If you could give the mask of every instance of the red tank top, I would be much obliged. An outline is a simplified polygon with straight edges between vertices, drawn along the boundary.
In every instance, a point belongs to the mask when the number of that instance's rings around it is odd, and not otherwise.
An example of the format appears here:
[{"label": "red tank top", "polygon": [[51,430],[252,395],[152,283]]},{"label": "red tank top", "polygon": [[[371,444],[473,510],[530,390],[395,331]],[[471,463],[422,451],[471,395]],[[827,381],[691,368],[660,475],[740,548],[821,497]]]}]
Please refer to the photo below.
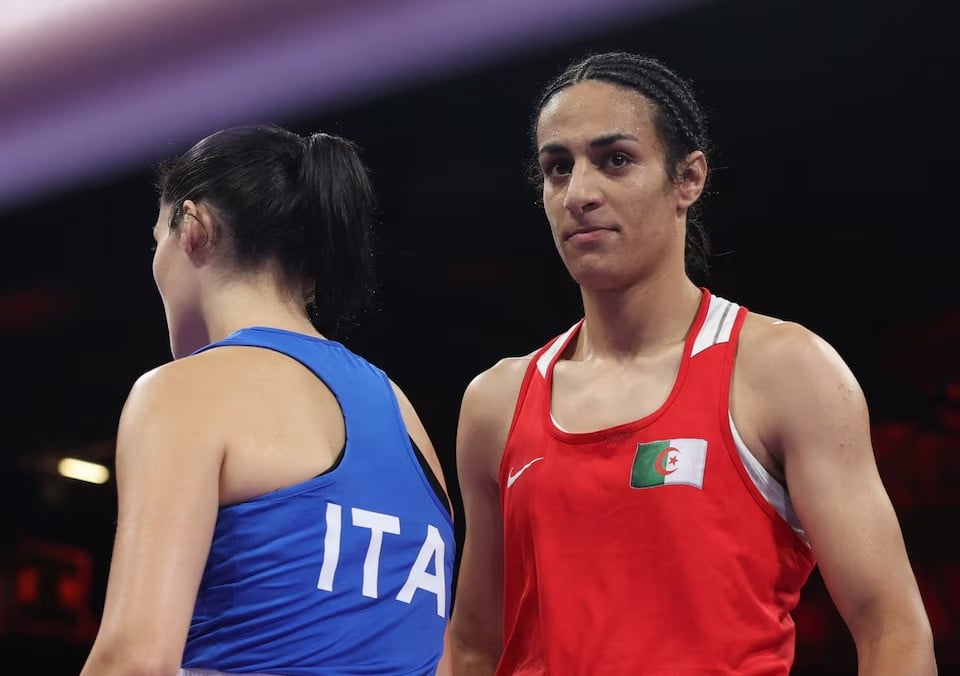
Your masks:
[{"label": "red tank top", "polygon": [[794,626],[790,613],[815,562],[810,549],[753,483],[735,445],[729,415],[729,390],[738,336],[747,310],[705,292],[687,341],[676,381],[664,405],[645,418],[597,432],[574,434],[561,431],[552,421],[549,404],[554,364],[578,331],[579,323],[544,347],[532,358],[520,391],[499,474],[504,530],[504,651],[496,674],[547,674],[551,676],[598,674],[696,674],[787,675],[794,655]]}]

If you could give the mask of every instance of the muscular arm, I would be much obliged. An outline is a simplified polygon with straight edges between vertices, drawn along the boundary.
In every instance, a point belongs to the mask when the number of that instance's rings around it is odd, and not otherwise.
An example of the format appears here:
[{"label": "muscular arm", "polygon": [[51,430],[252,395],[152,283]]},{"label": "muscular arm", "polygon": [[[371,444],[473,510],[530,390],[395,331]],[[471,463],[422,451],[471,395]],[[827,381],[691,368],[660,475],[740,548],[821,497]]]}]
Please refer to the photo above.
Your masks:
[{"label": "muscular arm", "polygon": [[794,323],[769,326],[757,352],[758,390],[765,392],[762,431],[765,446],[781,459],[791,500],[811,544],[828,591],[855,639],[861,676],[886,674],[915,675],[936,674],[931,631],[893,508],[879,477],[871,444],[867,405],[862,391],[846,364],[826,342]]},{"label": "muscular arm", "polygon": [[494,673],[503,648],[503,534],[497,474],[527,359],[510,359],[501,362],[472,381],[464,394],[457,433],[457,466],[465,516],[465,541],[461,561],[450,636],[453,671],[457,676],[487,676]]},{"label": "muscular arm", "polygon": [[220,467],[223,455],[220,442],[203,422],[204,409],[179,363],[142,377],[134,387],[121,414],[116,451],[119,516],[101,626],[81,676],[105,676],[117,674],[175,674],[180,666],[188,628],[217,515]]}]

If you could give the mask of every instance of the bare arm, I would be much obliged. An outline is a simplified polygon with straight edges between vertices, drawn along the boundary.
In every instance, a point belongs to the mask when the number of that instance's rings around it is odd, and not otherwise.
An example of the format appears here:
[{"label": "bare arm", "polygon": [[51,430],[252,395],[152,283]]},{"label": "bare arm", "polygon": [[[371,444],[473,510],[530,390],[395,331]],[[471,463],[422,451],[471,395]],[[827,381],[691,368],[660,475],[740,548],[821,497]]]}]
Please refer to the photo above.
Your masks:
[{"label": "bare arm", "polygon": [[444,642],[443,653],[434,676],[452,676],[453,672],[450,643],[450,632],[449,625],[444,635]]},{"label": "bare arm", "polygon": [[494,674],[503,648],[503,534],[497,474],[527,359],[512,359],[503,361],[474,379],[467,388],[462,402],[457,438],[457,466],[465,516],[465,540],[458,580],[457,594],[451,627],[452,665],[456,676],[488,676]]},{"label": "bare arm", "polygon": [[397,399],[401,414],[408,433],[417,445],[447,496],[449,507],[449,494],[441,464],[428,434],[411,402],[405,394],[396,384],[391,381],[391,386]]},{"label": "bare arm", "polygon": [[[441,465],[431,441],[416,411],[406,395],[396,384],[391,381],[391,386],[398,401],[402,417],[408,433],[418,446],[447,496],[447,502],[450,507],[449,495]],[[452,669],[450,639],[450,630],[449,624],[444,634],[443,653],[436,669],[435,676],[452,676]]]},{"label": "bare arm", "polygon": [[878,473],[871,443],[867,404],[858,383],[839,355],[826,342],[794,323],[767,327],[768,334],[759,350],[762,387],[767,396],[762,416],[764,444],[782,459],[788,489],[797,514],[809,538],[828,591],[855,639],[861,676],[888,674],[908,675],[936,674],[931,631],[896,516]]},{"label": "bare arm", "polygon": [[118,431],[116,464],[118,488],[119,515],[102,623],[81,676],[105,676],[117,674],[175,674],[180,666],[189,624],[218,511],[220,467],[223,455],[220,442],[202,421],[204,410],[178,363],[142,377],[133,388],[122,413]]}]

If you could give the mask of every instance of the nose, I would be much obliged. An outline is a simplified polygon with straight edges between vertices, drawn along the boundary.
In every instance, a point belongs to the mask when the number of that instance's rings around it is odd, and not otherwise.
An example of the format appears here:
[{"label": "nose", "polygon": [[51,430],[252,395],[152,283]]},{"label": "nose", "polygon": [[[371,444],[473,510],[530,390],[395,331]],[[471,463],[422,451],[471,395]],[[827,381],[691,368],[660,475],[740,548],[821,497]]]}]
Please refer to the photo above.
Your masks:
[{"label": "nose", "polygon": [[588,212],[600,206],[603,201],[603,195],[600,189],[597,173],[591,163],[582,161],[574,163],[569,179],[566,184],[566,191],[564,197],[563,204],[566,209],[575,215],[580,215]]}]

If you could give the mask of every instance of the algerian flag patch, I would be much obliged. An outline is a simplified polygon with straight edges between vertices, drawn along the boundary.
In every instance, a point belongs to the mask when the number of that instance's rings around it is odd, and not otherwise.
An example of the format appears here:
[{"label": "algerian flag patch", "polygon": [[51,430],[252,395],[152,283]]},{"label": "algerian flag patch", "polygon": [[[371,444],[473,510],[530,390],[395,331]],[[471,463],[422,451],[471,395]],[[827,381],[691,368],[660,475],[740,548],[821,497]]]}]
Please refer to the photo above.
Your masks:
[{"label": "algerian flag patch", "polygon": [[629,484],[633,488],[645,488],[676,484],[690,485],[702,490],[707,448],[707,441],[702,439],[672,439],[638,444]]}]

